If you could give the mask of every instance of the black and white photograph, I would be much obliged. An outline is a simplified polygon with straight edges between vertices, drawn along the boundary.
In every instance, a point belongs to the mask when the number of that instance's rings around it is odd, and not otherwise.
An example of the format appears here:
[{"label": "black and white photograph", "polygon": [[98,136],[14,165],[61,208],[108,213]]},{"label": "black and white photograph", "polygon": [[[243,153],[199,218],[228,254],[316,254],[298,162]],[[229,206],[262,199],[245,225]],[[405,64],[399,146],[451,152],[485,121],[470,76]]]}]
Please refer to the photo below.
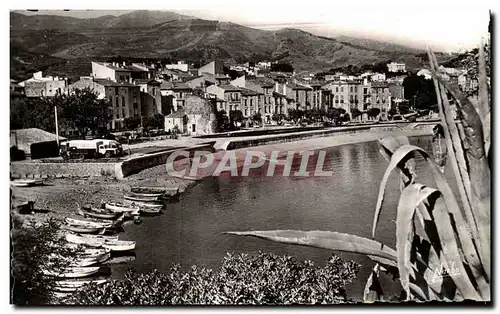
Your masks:
[{"label": "black and white photograph", "polygon": [[344,5],[326,1],[215,1],[135,4],[133,10],[126,2],[101,9],[88,4],[70,10],[62,0],[55,8],[35,8],[32,4],[9,9],[10,106],[5,106],[10,115],[9,206],[9,297],[12,306],[229,306],[246,305],[283,306],[302,305],[357,306],[463,304],[484,307],[492,304],[492,157],[491,106],[494,10],[478,3],[424,1],[408,5],[381,1]]}]

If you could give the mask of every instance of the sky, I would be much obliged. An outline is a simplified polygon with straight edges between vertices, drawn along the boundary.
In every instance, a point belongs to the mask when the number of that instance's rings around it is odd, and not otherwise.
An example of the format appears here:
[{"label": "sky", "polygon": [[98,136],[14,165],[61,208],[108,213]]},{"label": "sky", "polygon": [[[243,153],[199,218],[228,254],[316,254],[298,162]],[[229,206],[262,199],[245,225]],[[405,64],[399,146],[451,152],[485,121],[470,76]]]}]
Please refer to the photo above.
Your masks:
[{"label": "sky", "polygon": [[[342,35],[376,39],[423,48],[428,44],[434,49],[446,52],[458,52],[476,47],[487,34],[490,7],[488,1],[475,0],[473,5],[469,2],[441,0],[396,1],[388,0],[364,1],[360,0],[348,2],[309,0],[270,1],[272,0],[232,1],[215,0],[209,1],[185,0],[172,2],[168,1],[152,7],[149,1],[146,6],[127,6],[126,11],[110,10],[119,7],[119,2],[108,2],[103,6],[102,1],[84,3],[88,7],[103,10],[73,10],[79,8],[62,4],[66,7],[71,7],[71,11],[44,11],[43,14],[56,14],[83,18],[96,17],[103,15],[119,15],[137,9],[169,10],[201,18],[232,22],[261,29],[276,29],[284,27],[295,27],[319,35],[331,37]],[[51,1],[55,3],[57,8],[61,8],[61,2]]]}]

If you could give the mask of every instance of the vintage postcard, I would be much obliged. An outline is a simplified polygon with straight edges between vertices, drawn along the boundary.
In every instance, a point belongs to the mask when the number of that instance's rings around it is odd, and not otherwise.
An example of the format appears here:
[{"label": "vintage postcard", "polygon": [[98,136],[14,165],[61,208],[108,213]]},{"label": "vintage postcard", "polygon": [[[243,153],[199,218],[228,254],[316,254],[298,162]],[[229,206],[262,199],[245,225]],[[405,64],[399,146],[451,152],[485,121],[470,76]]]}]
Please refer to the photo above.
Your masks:
[{"label": "vintage postcard", "polygon": [[280,11],[280,4],[265,6],[249,3],[237,10],[206,6],[200,9],[74,10],[10,10],[10,181],[11,305],[325,305],[396,302],[472,302],[479,305],[491,303],[491,169],[490,140],[492,11],[434,12],[427,8],[428,19],[406,8],[324,11],[323,4],[308,4],[298,19],[303,4],[287,2],[290,12]]}]

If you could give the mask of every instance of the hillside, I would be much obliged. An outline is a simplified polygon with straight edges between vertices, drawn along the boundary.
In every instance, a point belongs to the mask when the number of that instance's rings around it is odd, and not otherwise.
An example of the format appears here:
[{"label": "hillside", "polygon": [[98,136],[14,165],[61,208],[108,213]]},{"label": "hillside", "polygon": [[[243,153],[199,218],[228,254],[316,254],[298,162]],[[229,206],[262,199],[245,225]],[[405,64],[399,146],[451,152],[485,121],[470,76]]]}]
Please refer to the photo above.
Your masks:
[{"label": "hillside", "polygon": [[[349,65],[358,65],[396,60],[408,63],[410,68],[423,66],[417,50],[387,43],[344,37],[336,39],[318,36],[301,30],[288,28],[275,31],[259,30],[231,23],[197,19],[171,12],[149,11],[135,11],[116,17],[111,16],[87,19],[80,19],[56,16],[26,16],[11,11],[11,57],[22,63],[22,53],[39,54],[57,58],[61,65],[60,59],[79,64],[82,60],[97,59],[104,59],[116,56],[146,58],[161,58],[170,57],[180,59],[203,61],[214,59],[220,59],[230,62],[273,60],[291,63],[298,71],[327,69]],[[82,73],[69,73],[75,75],[82,75]]]}]

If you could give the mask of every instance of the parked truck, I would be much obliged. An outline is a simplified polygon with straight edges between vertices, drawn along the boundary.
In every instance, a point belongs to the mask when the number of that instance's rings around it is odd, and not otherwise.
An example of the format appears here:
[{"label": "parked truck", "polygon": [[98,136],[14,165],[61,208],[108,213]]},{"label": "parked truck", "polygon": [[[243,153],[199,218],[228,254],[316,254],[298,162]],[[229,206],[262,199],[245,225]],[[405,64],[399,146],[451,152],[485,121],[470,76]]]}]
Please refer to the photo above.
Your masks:
[{"label": "parked truck", "polygon": [[91,140],[73,140],[62,142],[60,146],[60,152],[61,156],[65,159],[82,158],[93,158],[106,157],[106,158],[122,156],[123,154],[123,150],[122,145],[118,142],[114,140],[102,139],[95,139]]}]

